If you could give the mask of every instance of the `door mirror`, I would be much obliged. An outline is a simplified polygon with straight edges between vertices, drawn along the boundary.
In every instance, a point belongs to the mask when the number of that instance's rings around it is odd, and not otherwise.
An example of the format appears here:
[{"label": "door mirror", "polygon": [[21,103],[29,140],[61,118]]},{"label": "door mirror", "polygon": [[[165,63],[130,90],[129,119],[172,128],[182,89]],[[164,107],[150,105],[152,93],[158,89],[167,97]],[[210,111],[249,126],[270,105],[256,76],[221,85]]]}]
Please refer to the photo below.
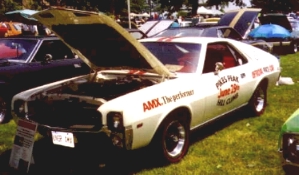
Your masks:
[{"label": "door mirror", "polygon": [[50,54],[46,54],[42,63],[45,64],[45,63],[49,63],[52,59],[52,55]]},{"label": "door mirror", "polygon": [[224,69],[224,67],[223,63],[219,62],[216,62],[215,67],[215,75],[218,75],[219,72]]}]

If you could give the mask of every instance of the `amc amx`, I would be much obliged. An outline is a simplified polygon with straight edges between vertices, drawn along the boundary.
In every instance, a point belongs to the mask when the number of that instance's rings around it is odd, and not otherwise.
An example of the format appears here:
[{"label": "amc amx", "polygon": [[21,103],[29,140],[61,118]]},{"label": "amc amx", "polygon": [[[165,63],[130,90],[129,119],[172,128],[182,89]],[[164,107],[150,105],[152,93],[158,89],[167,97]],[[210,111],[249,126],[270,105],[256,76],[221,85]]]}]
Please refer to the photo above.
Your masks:
[{"label": "amc amx", "polygon": [[171,37],[151,38],[136,40],[124,29],[107,16],[98,13],[57,8],[52,8],[35,14],[34,17],[49,28],[64,42],[87,64],[94,70],[90,75],[75,77],[34,88],[15,95],[12,101],[12,112],[16,119],[29,120],[38,124],[39,132],[52,139],[53,144],[65,146],[71,149],[84,142],[89,135],[93,135],[95,139],[100,139],[96,134],[105,135],[105,139],[96,143],[111,142],[111,145],[127,150],[133,150],[151,145],[155,154],[168,163],[179,162],[186,154],[189,147],[189,139],[190,131],[237,109],[243,107],[247,108],[253,116],[260,115],[264,112],[267,102],[267,90],[275,85],[280,75],[280,66],[277,58],[269,53],[244,43],[234,40],[222,38]]}]

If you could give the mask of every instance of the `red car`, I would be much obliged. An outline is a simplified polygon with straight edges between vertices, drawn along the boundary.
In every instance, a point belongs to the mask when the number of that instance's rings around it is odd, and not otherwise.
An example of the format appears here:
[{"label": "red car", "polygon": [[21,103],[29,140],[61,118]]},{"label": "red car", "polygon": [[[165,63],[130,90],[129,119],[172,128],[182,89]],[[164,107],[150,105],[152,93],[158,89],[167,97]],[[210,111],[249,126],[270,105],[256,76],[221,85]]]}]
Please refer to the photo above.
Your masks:
[{"label": "red car", "polygon": [[12,46],[10,47],[3,44],[0,44],[0,50],[1,50],[0,54],[0,58],[12,58],[17,57],[25,53],[26,53],[25,49],[21,47],[16,46]]},{"label": "red car", "polygon": [[8,30],[7,28],[1,25],[0,26],[0,37],[5,37],[6,34]]}]

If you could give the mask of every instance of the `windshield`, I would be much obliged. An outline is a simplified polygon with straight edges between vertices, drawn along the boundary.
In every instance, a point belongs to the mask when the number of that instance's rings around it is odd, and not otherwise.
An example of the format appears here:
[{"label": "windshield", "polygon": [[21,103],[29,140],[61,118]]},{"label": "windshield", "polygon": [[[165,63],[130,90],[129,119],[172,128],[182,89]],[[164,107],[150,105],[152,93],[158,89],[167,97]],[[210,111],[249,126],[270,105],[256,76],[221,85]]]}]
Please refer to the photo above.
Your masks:
[{"label": "windshield", "polygon": [[202,36],[204,29],[198,28],[193,28],[185,29],[187,28],[183,28],[181,29],[171,29],[165,30],[155,35],[154,37],[168,37],[177,36],[175,37],[184,36]]},{"label": "windshield", "polygon": [[1,39],[0,42],[0,51],[1,49],[0,55],[0,59],[9,59],[16,60],[25,61],[32,52],[37,43],[37,40],[16,39],[15,39]]},{"label": "windshield", "polygon": [[199,44],[187,43],[177,43],[173,42],[169,43],[161,42],[143,42],[142,44],[158,58],[171,72],[180,72],[191,73],[196,72],[197,67],[200,53],[201,49],[201,45]]}]

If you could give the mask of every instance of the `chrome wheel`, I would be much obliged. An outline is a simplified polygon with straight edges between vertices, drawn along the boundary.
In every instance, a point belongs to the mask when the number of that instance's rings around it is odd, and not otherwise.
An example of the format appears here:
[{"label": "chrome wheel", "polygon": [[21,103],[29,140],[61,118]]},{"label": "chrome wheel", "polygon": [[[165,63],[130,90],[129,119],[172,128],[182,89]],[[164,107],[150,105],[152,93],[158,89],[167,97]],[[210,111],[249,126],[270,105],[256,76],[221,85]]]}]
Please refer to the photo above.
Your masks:
[{"label": "chrome wheel", "polygon": [[181,123],[177,121],[172,121],[174,122],[169,123],[165,131],[164,140],[164,148],[166,152],[169,156],[174,157],[178,156],[181,154],[185,144],[186,144],[186,131],[184,127]]},{"label": "chrome wheel", "polygon": [[3,123],[5,120],[6,115],[7,111],[7,105],[3,98],[0,97],[0,123]]},{"label": "chrome wheel", "polygon": [[248,105],[251,114],[252,113],[254,115],[259,116],[263,113],[266,107],[267,101],[267,88],[265,82],[261,84],[255,89],[255,90]]},{"label": "chrome wheel", "polygon": [[160,125],[156,133],[151,145],[153,146],[154,152],[156,156],[155,160],[158,160],[157,163],[167,164],[170,163],[176,163],[180,161],[187,154],[189,147],[190,123],[190,119],[188,111],[184,110],[175,110],[167,117],[164,120]]}]

